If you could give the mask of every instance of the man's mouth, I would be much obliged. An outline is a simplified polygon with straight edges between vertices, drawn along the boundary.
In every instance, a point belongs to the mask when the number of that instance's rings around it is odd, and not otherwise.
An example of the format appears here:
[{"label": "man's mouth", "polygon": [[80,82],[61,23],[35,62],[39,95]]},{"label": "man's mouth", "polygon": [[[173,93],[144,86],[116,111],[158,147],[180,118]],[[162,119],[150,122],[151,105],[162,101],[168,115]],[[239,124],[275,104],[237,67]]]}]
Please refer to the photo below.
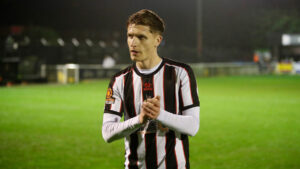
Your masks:
[{"label": "man's mouth", "polygon": [[136,50],[131,50],[129,51],[133,54],[136,54],[140,52]]}]

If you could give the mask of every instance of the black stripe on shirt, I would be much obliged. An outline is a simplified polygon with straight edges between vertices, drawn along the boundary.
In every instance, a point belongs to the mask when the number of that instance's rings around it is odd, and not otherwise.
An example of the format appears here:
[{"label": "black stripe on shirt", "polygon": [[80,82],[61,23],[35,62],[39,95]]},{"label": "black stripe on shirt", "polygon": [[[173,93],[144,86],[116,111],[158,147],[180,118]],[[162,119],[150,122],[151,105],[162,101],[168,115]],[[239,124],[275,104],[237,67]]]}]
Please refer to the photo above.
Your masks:
[{"label": "black stripe on shirt", "polygon": [[[156,132],[156,123],[155,121],[151,121],[149,124],[147,131],[149,130],[150,133],[145,134],[145,149],[146,153],[145,157],[146,167],[148,169],[154,169],[158,168],[157,155],[157,151]],[[142,77],[142,81],[141,85],[142,91],[143,101],[147,99],[148,98],[153,98],[154,96],[154,84],[153,77]],[[154,130],[154,134],[153,132],[152,130]]]},{"label": "black stripe on shirt", "polygon": [[193,105],[198,106],[200,106],[200,104],[197,92],[197,85],[194,73],[191,67],[188,65],[184,63],[177,62],[170,59],[164,58],[163,58],[165,63],[168,64],[174,65],[180,67],[186,71],[189,77],[190,87],[191,96],[192,96]]},{"label": "black stripe on shirt", "polygon": [[166,147],[165,145],[166,156],[165,161],[166,165],[166,169],[176,169],[178,167],[177,162],[177,160],[175,152],[175,147],[176,141],[175,132],[171,130],[169,130],[166,134]]},{"label": "black stripe on shirt", "polygon": [[128,158],[129,158],[129,163],[128,168],[131,169],[138,169],[138,164],[137,166],[138,158],[137,153],[138,137],[137,132],[136,132],[130,135],[130,142],[129,146],[130,150],[130,154]]},{"label": "black stripe on shirt", "polygon": [[183,104],[182,89],[182,85],[180,81],[179,91],[178,89],[178,93],[179,99],[178,97],[179,101],[179,114],[182,115],[183,107],[184,105]]},{"label": "black stripe on shirt", "polygon": [[[133,77],[133,73],[132,71],[128,73],[127,73],[124,78],[124,102],[125,116],[125,120],[127,120],[136,116],[134,101],[134,90]],[[138,142],[138,136],[136,131],[135,133],[131,134],[130,137],[130,143],[129,147],[130,149],[130,154],[128,158],[129,159],[129,163],[128,167],[131,169],[136,169],[138,168],[137,164],[138,158],[137,152]]]},{"label": "black stripe on shirt", "polygon": [[190,83],[190,88],[193,101],[193,105],[198,106],[200,105],[198,96],[197,91],[197,85],[195,77],[192,69],[189,66],[184,69],[187,71],[189,77]]},{"label": "black stripe on shirt", "polygon": [[164,106],[166,111],[176,114],[176,101],[175,97],[176,97],[175,91],[176,81],[176,76],[174,67],[169,66],[165,65],[164,70],[163,80],[164,90]]},{"label": "black stripe on shirt", "polygon": [[[113,88],[115,81],[116,83],[116,78],[122,75],[123,74],[124,74],[128,73],[131,69],[132,66],[128,66],[128,67],[117,73],[111,78],[108,88],[111,88],[113,92]],[[105,110],[109,110],[107,111],[111,110],[112,104],[105,104]],[[120,113],[121,115],[123,111],[122,106],[122,102],[120,106]]]},{"label": "black stripe on shirt", "polygon": [[189,169],[190,168],[189,157],[189,143],[188,136],[184,134],[181,134],[181,140],[183,145],[185,160],[186,158],[186,169]]},{"label": "black stripe on shirt", "polygon": [[[164,106],[166,111],[177,114],[176,113],[176,98],[175,94],[176,78],[176,73],[174,67],[165,65],[164,70],[163,80],[164,90]],[[178,167],[177,162],[177,160],[175,152],[175,147],[176,141],[175,132],[171,130],[169,130],[166,134],[166,146],[165,144],[166,157],[165,161],[166,165],[166,169],[173,169]]]},{"label": "black stripe on shirt", "polygon": [[133,80],[133,72],[130,72],[125,75],[124,80],[125,81],[124,84],[124,102],[125,116],[125,120],[132,118],[136,116],[135,103],[134,87]]},{"label": "black stripe on shirt", "polygon": [[157,159],[157,146],[156,133],[149,133],[145,134],[145,149],[146,153],[145,157],[146,167],[148,169],[156,169],[158,168]]}]

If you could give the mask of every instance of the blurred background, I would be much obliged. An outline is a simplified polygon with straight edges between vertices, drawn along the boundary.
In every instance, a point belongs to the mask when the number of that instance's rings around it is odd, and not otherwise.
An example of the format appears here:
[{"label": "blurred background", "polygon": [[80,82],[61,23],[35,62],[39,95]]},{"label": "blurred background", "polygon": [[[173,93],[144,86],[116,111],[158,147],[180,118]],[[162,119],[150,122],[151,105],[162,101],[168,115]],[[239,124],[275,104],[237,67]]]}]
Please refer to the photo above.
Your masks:
[{"label": "blurred background", "polygon": [[190,138],[190,157],[191,169],[300,169],[300,112],[300,0],[294,0],[129,0],[0,0],[0,7],[0,169],[117,169],[124,168],[124,141],[121,139],[110,144],[104,142],[101,133],[102,120],[107,86],[112,75],[131,63],[126,41],[126,20],[132,13],[145,8],[154,10],[167,22],[163,41],[158,50],[160,56],[185,62],[192,66],[197,80],[201,110],[200,129],[196,136]]},{"label": "blurred background", "polygon": [[[266,74],[273,73],[299,73],[299,66],[296,62],[300,60],[300,2],[296,0],[232,0],[228,1],[220,0],[161,1],[131,0],[91,0],[87,1],[79,0],[46,0],[42,1],[30,0],[19,1],[15,0],[1,0],[0,44],[0,83],[3,85],[25,81],[41,81],[46,82],[67,81],[73,82],[80,79],[109,77],[111,74],[130,62],[126,41],[126,21],[129,15],[143,8],[151,9],[158,13],[166,22],[166,29],[163,41],[159,49],[160,56],[193,64],[196,74],[200,76],[206,76],[230,74],[257,74],[262,73]],[[78,71],[78,77],[68,78],[65,73],[68,69],[65,64],[74,64]],[[77,74],[69,72],[68,76]],[[106,59],[114,61],[107,63]]]}]

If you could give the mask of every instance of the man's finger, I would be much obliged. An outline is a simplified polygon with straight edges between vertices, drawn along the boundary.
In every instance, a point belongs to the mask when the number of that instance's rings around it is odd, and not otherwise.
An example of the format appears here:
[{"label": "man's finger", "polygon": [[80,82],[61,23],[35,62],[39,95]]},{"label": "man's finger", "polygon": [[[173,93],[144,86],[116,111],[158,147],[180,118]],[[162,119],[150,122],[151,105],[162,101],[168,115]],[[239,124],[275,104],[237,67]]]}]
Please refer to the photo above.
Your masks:
[{"label": "man's finger", "polygon": [[154,97],[157,99],[160,100],[160,96],[158,95]]},{"label": "man's finger", "polygon": [[144,104],[143,105],[148,108],[152,111],[154,112],[158,112],[160,109],[160,108],[149,102]]},{"label": "man's finger", "polygon": [[153,109],[150,107],[146,105],[143,107],[146,111],[147,111],[153,114],[154,112],[155,114],[155,109]]},{"label": "man's finger", "polygon": [[146,112],[145,111],[145,116],[147,120],[150,119],[154,119],[154,115],[150,114],[152,113]]},{"label": "man's finger", "polygon": [[147,102],[142,104],[152,109],[156,106],[154,104],[150,102]]},{"label": "man's finger", "polygon": [[158,107],[160,107],[160,101],[154,98],[152,99],[148,99],[148,101],[147,99],[148,103],[152,103],[154,105]]},{"label": "man's finger", "polygon": [[156,110],[154,109],[153,109],[145,104],[144,105],[143,103],[142,108],[145,114],[150,113],[151,114],[155,114]]},{"label": "man's finger", "polygon": [[151,119],[154,119],[156,117],[150,113],[147,113],[146,116]]}]

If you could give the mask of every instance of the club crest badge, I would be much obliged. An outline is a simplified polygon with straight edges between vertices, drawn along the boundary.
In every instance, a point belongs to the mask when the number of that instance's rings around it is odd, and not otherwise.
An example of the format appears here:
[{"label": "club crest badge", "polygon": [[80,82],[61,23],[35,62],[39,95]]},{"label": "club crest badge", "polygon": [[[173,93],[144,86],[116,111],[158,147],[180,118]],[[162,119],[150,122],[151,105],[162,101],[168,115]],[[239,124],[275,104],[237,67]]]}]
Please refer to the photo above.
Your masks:
[{"label": "club crest badge", "polygon": [[108,88],[106,96],[106,102],[104,103],[109,104],[113,104],[115,102],[115,98],[111,97],[113,96],[113,92],[111,88]]}]

